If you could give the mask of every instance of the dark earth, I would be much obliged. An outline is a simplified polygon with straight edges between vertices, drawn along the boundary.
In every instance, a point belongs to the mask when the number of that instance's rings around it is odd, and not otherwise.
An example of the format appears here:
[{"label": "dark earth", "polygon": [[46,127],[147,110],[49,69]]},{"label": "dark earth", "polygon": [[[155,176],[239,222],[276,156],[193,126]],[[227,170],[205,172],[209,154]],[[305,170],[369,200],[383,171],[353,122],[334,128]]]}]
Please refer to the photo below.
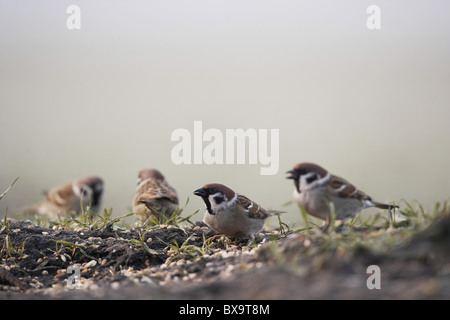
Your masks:
[{"label": "dark earth", "polygon": [[[402,236],[405,227],[373,228],[358,229],[345,225],[326,234],[318,228],[290,233],[271,230],[260,233],[255,244],[247,246],[247,240],[235,240],[217,236],[202,223],[190,227],[160,226],[149,231],[134,229],[117,230],[110,226],[89,230],[62,230],[65,228],[42,228],[29,221],[9,219],[7,225],[2,221],[0,225],[0,299],[367,299],[450,299],[450,213],[444,212],[425,228]],[[81,288],[70,289],[67,284],[70,275],[66,269],[72,265],[78,266],[81,277]],[[371,275],[366,269],[371,265],[378,265],[380,272],[380,289],[368,289],[367,282]],[[396,243],[377,245],[387,235]]]}]

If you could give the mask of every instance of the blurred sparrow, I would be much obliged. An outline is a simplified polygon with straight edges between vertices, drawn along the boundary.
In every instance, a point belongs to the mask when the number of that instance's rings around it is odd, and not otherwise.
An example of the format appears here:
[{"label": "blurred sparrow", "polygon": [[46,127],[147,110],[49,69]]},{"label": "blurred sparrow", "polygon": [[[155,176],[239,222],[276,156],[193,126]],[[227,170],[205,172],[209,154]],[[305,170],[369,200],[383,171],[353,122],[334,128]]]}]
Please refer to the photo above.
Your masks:
[{"label": "blurred sparrow", "polygon": [[70,212],[78,214],[89,207],[91,211],[98,213],[101,208],[104,185],[103,180],[96,176],[90,176],[77,180],[52,189],[46,193],[46,199],[24,210],[24,213],[35,213],[48,216],[53,219],[57,217],[60,214],[66,214]]},{"label": "blurred sparrow", "polygon": [[387,210],[391,210],[399,207],[382,203],[372,200],[372,198],[359,190],[345,179],[332,175],[323,168],[318,165],[311,163],[300,163],[294,166],[293,170],[287,171],[290,175],[286,179],[293,179],[295,187],[293,194],[293,201],[298,205],[303,206],[307,213],[318,218],[329,221],[330,215],[330,205],[333,204],[336,219],[343,219],[356,216],[362,209],[373,207]]},{"label": "blurred sparrow", "polygon": [[267,218],[278,213],[283,213],[280,211],[270,211],[266,210],[245,196],[234,192],[233,190],[221,184],[214,183],[205,185],[201,188],[194,191],[194,194],[202,198],[206,205],[206,209],[203,220],[206,224],[217,232],[222,233],[229,237],[244,237],[249,238],[251,242],[255,239],[255,235],[262,229]]},{"label": "blurred sparrow", "polygon": [[157,169],[144,169],[139,172],[136,193],[133,200],[133,212],[142,219],[145,220],[154,215],[164,214],[168,219],[178,208],[178,197],[174,188],[170,186],[163,175]]}]

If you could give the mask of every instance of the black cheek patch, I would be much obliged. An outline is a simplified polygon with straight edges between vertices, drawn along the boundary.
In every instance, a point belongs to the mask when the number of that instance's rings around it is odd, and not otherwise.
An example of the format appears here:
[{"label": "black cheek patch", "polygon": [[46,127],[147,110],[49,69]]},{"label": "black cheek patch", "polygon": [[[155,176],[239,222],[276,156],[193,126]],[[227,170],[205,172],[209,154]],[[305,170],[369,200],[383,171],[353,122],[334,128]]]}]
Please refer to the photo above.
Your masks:
[{"label": "black cheek patch", "polygon": [[221,196],[215,196],[214,199],[215,203],[218,204],[222,203],[224,200],[225,199]]},{"label": "black cheek patch", "polygon": [[313,176],[306,179],[307,183],[309,184],[313,182],[314,181],[318,180],[318,176],[317,175],[313,175]]}]

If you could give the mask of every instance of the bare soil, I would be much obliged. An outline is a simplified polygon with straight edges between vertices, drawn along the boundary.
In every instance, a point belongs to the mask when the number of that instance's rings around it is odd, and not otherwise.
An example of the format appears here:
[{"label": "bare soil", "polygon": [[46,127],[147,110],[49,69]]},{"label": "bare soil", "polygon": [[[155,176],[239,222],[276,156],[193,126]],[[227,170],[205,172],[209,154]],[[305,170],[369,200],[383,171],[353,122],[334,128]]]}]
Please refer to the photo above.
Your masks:
[{"label": "bare soil", "polygon": [[[339,244],[346,239],[346,228],[336,231],[336,247],[331,236],[323,237],[320,230],[296,233],[286,236],[277,231],[265,231],[258,236],[256,245],[248,247],[245,240],[215,239],[208,248],[204,246],[206,240],[215,234],[201,223],[196,227],[182,228],[174,226],[162,226],[144,234],[144,230],[132,229],[121,231],[105,228],[94,230],[72,231],[38,227],[29,221],[10,220],[8,229],[0,233],[0,248],[3,248],[0,263],[0,299],[279,299],[450,299],[450,215],[439,216],[428,228],[412,234],[386,250],[356,243],[348,248]],[[369,289],[366,283],[370,275],[366,272],[369,265],[378,265],[381,271],[381,289]],[[80,289],[71,289],[66,285],[70,275],[66,269],[72,265],[78,266],[81,274]],[[374,241],[388,232],[401,232],[402,227],[395,229],[361,230],[351,232],[364,238],[370,232]],[[184,250],[169,249],[175,243],[180,247],[185,244]],[[202,253],[193,247],[205,249]],[[5,249],[8,244],[13,250]]]}]

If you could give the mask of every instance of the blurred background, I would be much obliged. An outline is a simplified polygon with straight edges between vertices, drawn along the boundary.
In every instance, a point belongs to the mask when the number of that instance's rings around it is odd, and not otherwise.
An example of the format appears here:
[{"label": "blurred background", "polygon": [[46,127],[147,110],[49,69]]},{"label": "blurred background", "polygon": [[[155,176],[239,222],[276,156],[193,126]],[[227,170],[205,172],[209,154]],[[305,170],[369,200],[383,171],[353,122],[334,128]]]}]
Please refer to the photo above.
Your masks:
[{"label": "blurred background", "polygon": [[[10,1],[0,0],[0,194],[20,175],[19,181],[0,203],[0,215],[8,208],[9,215],[41,199],[45,190],[85,175],[101,175],[106,185],[104,208],[112,208],[115,217],[130,212],[138,171],[146,167],[158,168],[178,191],[181,204],[190,198],[186,215],[205,206],[192,192],[206,183],[221,182],[268,208],[280,208],[289,212],[282,219],[291,223],[302,220],[294,205],[282,206],[292,198],[293,182],[285,179],[285,172],[298,162],[312,161],[347,179],[379,201],[398,202],[402,199],[421,202],[428,209],[437,201],[448,200],[450,192],[450,2],[434,0],[376,1],[223,0],[69,1]],[[174,144],[170,139],[173,130],[183,127],[193,132],[193,120],[203,120],[203,129],[280,129],[280,171],[274,176],[260,176],[260,165],[174,165],[170,156]],[[81,30],[68,30],[66,8],[74,3],[81,8]],[[369,14],[365,11],[373,3],[381,8],[381,30],[369,30],[366,25]]]}]

